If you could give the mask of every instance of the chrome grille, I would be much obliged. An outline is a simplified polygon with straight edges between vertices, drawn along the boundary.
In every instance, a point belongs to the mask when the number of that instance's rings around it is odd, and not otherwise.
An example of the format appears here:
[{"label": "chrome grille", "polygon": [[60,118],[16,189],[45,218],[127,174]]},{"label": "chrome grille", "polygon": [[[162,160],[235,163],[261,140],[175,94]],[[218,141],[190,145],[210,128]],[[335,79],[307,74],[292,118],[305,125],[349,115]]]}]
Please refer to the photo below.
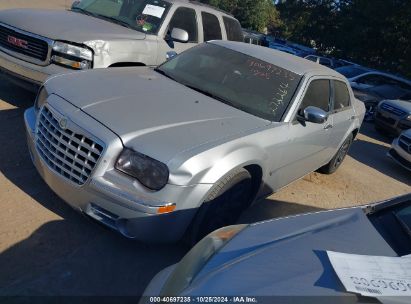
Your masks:
[{"label": "chrome grille", "polygon": [[[46,40],[42,40],[36,37],[29,34],[30,33],[24,34],[20,31],[15,30],[10,27],[7,27],[3,25],[0,25],[0,47],[18,53],[31,57],[44,62],[47,58],[49,50],[49,46]],[[9,41],[15,41],[17,40],[21,40],[25,42],[24,47],[14,44]]]},{"label": "chrome grille", "polygon": [[40,114],[37,129],[36,143],[37,151],[45,162],[55,171],[66,178],[79,185],[83,185],[87,181],[96,165],[103,151],[103,146],[89,138],[83,135],[76,133],[69,129],[63,129],[59,126],[59,122],[54,118],[52,113],[47,107],[43,107]]},{"label": "chrome grille", "polygon": [[399,146],[405,151],[410,154],[411,154],[411,138],[405,137],[407,136],[402,135],[399,139]]},{"label": "chrome grille", "polygon": [[396,115],[398,116],[402,116],[406,114],[407,113],[393,106],[384,103],[381,105],[381,109],[383,109],[383,110]]}]

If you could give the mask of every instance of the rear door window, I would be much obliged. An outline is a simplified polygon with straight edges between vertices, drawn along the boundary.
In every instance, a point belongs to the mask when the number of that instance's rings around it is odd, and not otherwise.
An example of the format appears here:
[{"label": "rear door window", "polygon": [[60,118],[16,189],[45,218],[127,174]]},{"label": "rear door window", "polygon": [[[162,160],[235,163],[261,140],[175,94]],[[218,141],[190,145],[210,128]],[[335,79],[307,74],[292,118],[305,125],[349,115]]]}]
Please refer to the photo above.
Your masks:
[{"label": "rear door window", "polygon": [[227,39],[231,41],[237,41],[242,42],[243,40],[243,34],[240,23],[235,19],[224,16],[223,15],[223,20],[224,24],[227,34]]},{"label": "rear door window", "polygon": [[214,15],[210,13],[204,12],[201,13],[202,16],[203,28],[204,41],[215,40],[221,40],[222,38],[221,29],[220,24],[218,18]]},{"label": "rear door window", "polygon": [[350,106],[350,95],[347,86],[344,82],[338,81],[334,81],[334,110],[338,110],[342,109],[347,108]]},{"label": "rear door window", "polygon": [[175,12],[169,24],[169,31],[172,31],[173,28],[178,28],[187,31],[189,38],[188,42],[197,43],[198,41],[198,29],[197,22],[196,13],[194,9],[183,7],[179,7]]}]

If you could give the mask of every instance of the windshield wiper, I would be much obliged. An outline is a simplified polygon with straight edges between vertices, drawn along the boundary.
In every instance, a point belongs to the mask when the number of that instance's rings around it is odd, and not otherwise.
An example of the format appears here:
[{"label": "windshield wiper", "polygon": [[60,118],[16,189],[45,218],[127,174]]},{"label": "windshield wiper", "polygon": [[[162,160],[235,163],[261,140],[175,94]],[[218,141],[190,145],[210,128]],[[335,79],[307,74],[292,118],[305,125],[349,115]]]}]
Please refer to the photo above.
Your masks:
[{"label": "windshield wiper", "polygon": [[178,82],[177,80],[170,75],[164,71],[158,68],[156,68],[153,70],[164,76],[168,78],[177,82]]},{"label": "windshield wiper", "polygon": [[188,84],[184,84],[183,82],[183,85],[187,87],[205,95],[212,98],[220,101],[231,106],[238,108],[238,106],[233,104],[232,102],[221,97],[210,92],[199,88]]},{"label": "windshield wiper", "polygon": [[96,14],[96,17],[103,19],[105,19],[112,22],[120,25],[131,29],[135,29],[135,28],[125,21],[123,21],[119,19],[112,17],[107,16],[98,14]]},{"label": "windshield wiper", "polygon": [[77,7],[70,9],[70,11],[82,13],[86,15],[92,16],[96,17],[96,14],[93,13],[84,9]]}]

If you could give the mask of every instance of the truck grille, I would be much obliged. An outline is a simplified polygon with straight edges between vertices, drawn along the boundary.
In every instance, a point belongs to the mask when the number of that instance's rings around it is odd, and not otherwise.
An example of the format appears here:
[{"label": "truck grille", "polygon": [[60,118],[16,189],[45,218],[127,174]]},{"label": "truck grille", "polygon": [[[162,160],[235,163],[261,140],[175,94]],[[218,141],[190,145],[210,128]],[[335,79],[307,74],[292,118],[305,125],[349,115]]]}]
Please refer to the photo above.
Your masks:
[{"label": "truck grille", "polygon": [[399,146],[405,151],[410,154],[411,154],[411,139],[403,135],[399,137]]},{"label": "truck grille", "polygon": [[406,114],[407,113],[393,106],[383,103],[380,108],[387,112],[391,113],[398,116],[402,116]]},{"label": "truck grille", "polygon": [[37,128],[36,146],[37,150],[44,161],[56,172],[66,178],[79,185],[83,185],[87,181],[96,165],[103,151],[103,146],[97,143],[84,135],[78,134],[68,129],[63,129],[59,126],[59,122],[54,118],[52,113],[46,106],[41,111]]},{"label": "truck grille", "polygon": [[11,28],[1,25],[0,26],[0,47],[18,53],[34,58],[41,61],[46,61],[48,55],[49,47],[47,41],[32,36],[28,33],[24,34]]}]

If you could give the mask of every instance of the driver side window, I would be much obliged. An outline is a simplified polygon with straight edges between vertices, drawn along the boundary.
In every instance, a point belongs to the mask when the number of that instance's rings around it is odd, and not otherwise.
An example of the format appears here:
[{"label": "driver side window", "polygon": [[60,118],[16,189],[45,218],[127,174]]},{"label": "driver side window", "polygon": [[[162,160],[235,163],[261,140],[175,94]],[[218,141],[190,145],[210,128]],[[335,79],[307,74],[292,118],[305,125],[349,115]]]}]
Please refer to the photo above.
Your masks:
[{"label": "driver side window", "polygon": [[194,43],[198,43],[198,30],[196,13],[194,9],[183,7],[179,7],[175,12],[169,24],[168,30],[170,31],[174,28],[178,28],[187,31],[189,37],[188,42]]},{"label": "driver side window", "polygon": [[302,102],[300,108],[298,112],[301,116],[303,110],[309,106],[314,106],[320,108],[326,112],[330,112],[330,81],[325,79],[319,79],[317,80],[313,80],[309,85]]}]

